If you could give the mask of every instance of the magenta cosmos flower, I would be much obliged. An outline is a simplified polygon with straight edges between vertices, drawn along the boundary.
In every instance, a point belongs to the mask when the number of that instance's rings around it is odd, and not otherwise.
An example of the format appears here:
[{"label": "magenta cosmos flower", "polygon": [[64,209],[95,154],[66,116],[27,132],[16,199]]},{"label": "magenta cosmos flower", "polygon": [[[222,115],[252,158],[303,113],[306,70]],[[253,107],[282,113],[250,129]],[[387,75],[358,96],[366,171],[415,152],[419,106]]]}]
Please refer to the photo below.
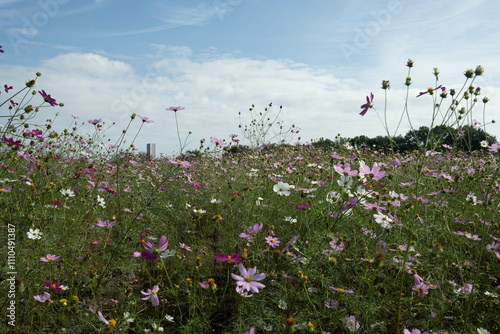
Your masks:
[{"label": "magenta cosmos flower", "polygon": [[158,247],[155,247],[155,246],[151,240],[143,241],[142,236],[141,238],[141,242],[144,247],[147,250],[142,252],[141,251],[141,255],[144,259],[149,260],[153,260],[157,259],[160,255],[160,254],[166,250],[168,246],[168,242],[165,235],[162,235],[159,242]]},{"label": "magenta cosmos flower", "polygon": [[141,294],[145,295],[147,297],[141,298],[144,300],[152,299],[151,300],[152,303],[155,307],[159,305],[159,299],[157,295],[159,288],[156,284],[153,288],[153,290],[149,289],[148,288],[147,292],[141,291]]},{"label": "magenta cosmos flower", "polygon": [[372,104],[374,97],[373,93],[371,93],[369,98],[368,96],[366,97],[367,103],[362,105],[361,107],[362,111],[360,113],[361,116],[364,116],[368,110],[369,108],[373,108],[373,104]]},{"label": "magenta cosmos flower", "polygon": [[243,290],[252,291],[250,292],[258,293],[260,288],[261,289],[266,286],[256,281],[260,281],[264,279],[266,275],[263,273],[256,274],[256,267],[247,269],[246,269],[241,262],[239,265],[239,269],[241,276],[231,273],[232,278],[236,280],[236,284]]},{"label": "magenta cosmos flower", "polygon": [[62,291],[61,286],[58,284],[51,281],[50,282],[45,280],[44,281],[45,286],[46,284],[46,288],[50,288],[49,289],[54,291],[58,293],[61,293]]},{"label": "magenta cosmos flower", "polygon": [[423,95],[428,94],[433,95],[434,90],[436,90],[441,89],[443,93],[446,89],[446,88],[441,85],[435,88],[428,88],[428,90],[423,92],[421,92],[415,97],[419,97]]},{"label": "magenta cosmos flower", "polygon": [[60,256],[53,255],[49,254],[47,254],[46,257],[42,257],[41,256],[40,261],[45,262],[52,262],[60,258]]},{"label": "magenta cosmos flower", "polygon": [[229,256],[225,254],[221,254],[220,256],[214,256],[214,258],[218,261],[223,262],[228,261],[234,263],[238,263],[242,262],[242,259],[239,254],[236,253]]},{"label": "magenta cosmos flower", "polygon": [[43,90],[37,92],[41,95],[45,102],[49,103],[52,106],[56,106],[58,105],[55,99],[54,99],[48,94]]}]

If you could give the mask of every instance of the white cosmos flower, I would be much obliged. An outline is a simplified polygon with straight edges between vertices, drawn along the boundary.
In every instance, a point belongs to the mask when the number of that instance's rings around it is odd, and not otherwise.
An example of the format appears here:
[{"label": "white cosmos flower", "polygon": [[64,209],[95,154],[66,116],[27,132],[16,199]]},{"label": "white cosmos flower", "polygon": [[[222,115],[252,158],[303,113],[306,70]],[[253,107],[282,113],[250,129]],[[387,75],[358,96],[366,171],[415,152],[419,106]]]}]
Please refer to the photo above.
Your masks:
[{"label": "white cosmos flower", "polygon": [[276,183],[273,188],[274,192],[275,192],[281,196],[289,196],[290,194],[290,190],[289,192],[290,186],[290,185],[286,183],[281,182]]},{"label": "white cosmos flower", "polygon": [[64,189],[60,190],[60,192],[63,196],[68,197],[75,197],[75,193],[70,189]]},{"label": "white cosmos flower", "polygon": [[98,195],[97,194],[97,198],[98,206],[99,204],[102,208],[106,208],[104,199],[102,198]]},{"label": "white cosmos flower", "polygon": [[352,185],[353,181],[351,177],[350,176],[342,175],[341,174],[340,180],[337,180],[338,185],[342,187],[348,188],[349,189]]},{"label": "white cosmos flower", "polygon": [[374,214],[374,217],[376,221],[376,223],[380,224],[381,226],[382,227],[386,229],[391,229],[392,227],[391,222],[393,222],[393,220],[380,212],[376,213],[378,214]]},{"label": "white cosmos flower", "polygon": [[27,233],[28,238],[31,239],[35,240],[37,239],[41,239],[41,235],[43,235],[43,234],[38,228],[36,229],[31,228]]}]

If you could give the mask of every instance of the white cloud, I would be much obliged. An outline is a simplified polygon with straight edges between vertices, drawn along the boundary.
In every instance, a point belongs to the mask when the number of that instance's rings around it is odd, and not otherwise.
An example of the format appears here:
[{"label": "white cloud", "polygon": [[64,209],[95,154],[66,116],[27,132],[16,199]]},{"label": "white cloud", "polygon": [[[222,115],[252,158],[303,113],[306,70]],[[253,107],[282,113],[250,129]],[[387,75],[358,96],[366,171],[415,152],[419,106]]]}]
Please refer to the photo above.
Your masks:
[{"label": "white cloud", "polygon": [[10,28],[5,31],[9,34],[20,35],[27,38],[32,38],[40,34],[39,30],[38,29],[30,28]]},{"label": "white cloud", "polygon": [[[383,91],[376,86],[371,89],[363,83],[351,78],[339,78],[332,72],[284,59],[255,59],[234,57],[229,55],[205,58],[195,54],[188,57],[166,58],[151,62],[145,73],[140,73],[127,62],[112,60],[105,56],[88,53],[67,53],[43,61],[38,69],[0,66],[7,83],[13,84],[21,79],[28,79],[37,71],[44,73],[38,82],[38,89],[43,89],[66,106],[59,110],[63,124],[71,119],[70,114],[78,115],[81,121],[97,118],[104,118],[108,124],[115,121],[117,125],[106,134],[111,138],[117,138],[128,123],[133,112],[151,118],[155,123],[145,125],[135,144],[143,151],[147,142],[156,142],[158,151],[170,154],[177,150],[178,142],[173,112],[164,111],[169,106],[182,106],[187,109],[177,112],[182,140],[192,130],[190,148],[197,148],[200,139],[214,137],[227,139],[230,133],[242,134],[238,128],[238,111],[245,125],[249,122],[248,108],[254,103],[256,112],[263,111],[271,101],[275,112],[283,104],[283,118],[288,126],[293,123],[302,129],[302,141],[323,137],[333,139],[338,132],[347,137],[364,134],[368,136],[385,135],[384,130],[374,110],[370,110],[363,118],[359,114],[361,105],[370,91],[374,91],[375,99],[374,104],[383,120],[384,104]],[[412,86],[409,96],[410,115],[414,126],[430,125],[432,101],[428,95],[415,99],[422,86]],[[389,127],[392,133],[396,127],[402,112],[405,99],[404,86],[392,81],[393,89],[389,90],[388,115]],[[492,98],[499,96],[500,87],[487,83],[485,89],[492,100],[487,107],[487,117],[500,103]],[[141,123],[137,119],[129,132],[129,140],[134,136]],[[189,47],[164,47],[188,55]],[[403,134],[408,130],[406,116],[399,132]],[[415,74],[427,74],[427,69],[419,69]],[[44,109],[44,115],[50,115],[54,110]],[[482,117],[480,113],[474,116],[482,123]],[[496,126],[489,133],[500,133]]]}]

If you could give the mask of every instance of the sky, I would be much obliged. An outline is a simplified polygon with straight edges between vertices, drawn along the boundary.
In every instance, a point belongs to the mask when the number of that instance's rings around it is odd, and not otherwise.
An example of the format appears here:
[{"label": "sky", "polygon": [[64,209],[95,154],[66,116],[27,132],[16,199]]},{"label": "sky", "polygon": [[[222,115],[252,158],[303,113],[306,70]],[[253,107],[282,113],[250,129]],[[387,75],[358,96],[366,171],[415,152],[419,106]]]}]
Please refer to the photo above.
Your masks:
[{"label": "sky", "polygon": [[[500,23],[498,16],[500,4],[497,0],[455,1],[352,0],[348,1],[318,0],[162,0],[135,1],[127,0],[0,0],[0,44],[5,53],[0,53],[0,85],[14,86],[11,95],[39,72],[36,89],[43,90],[65,106],[61,108],[43,108],[35,119],[39,124],[58,115],[52,128],[60,131],[70,126],[76,115],[80,133],[94,134],[95,129],[87,120],[103,119],[105,123],[104,144],[113,143],[127,126],[133,112],[155,122],[144,124],[136,118],[127,131],[127,145],[133,142],[139,151],[146,151],[146,143],[156,143],[157,152],[170,156],[180,151],[174,112],[165,109],[174,105],[186,108],[176,114],[182,143],[188,135],[185,149],[196,149],[203,138],[207,144],[212,136],[230,142],[229,134],[236,134],[243,144],[249,143],[238,126],[251,124],[250,106],[257,112],[263,112],[272,101],[269,116],[276,116],[282,107],[278,120],[286,131],[292,124],[301,131],[289,141],[303,143],[324,138],[386,135],[386,127],[390,134],[405,134],[411,127],[431,126],[433,116],[433,101],[431,95],[415,96],[431,87],[441,85],[459,90],[465,82],[464,70],[484,66],[485,73],[472,84],[481,87],[480,99],[472,112],[472,118],[486,125],[486,131],[500,139]],[[410,57],[414,62],[408,99],[409,122],[406,114],[398,127],[406,99],[407,61]],[[374,95],[373,106],[364,116],[360,116],[361,106],[372,91]],[[382,80],[389,80],[391,87],[387,92],[387,103],[381,85]],[[0,103],[10,97],[2,88]],[[481,99],[486,96],[489,100],[484,111]],[[438,82],[433,74],[435,67],[440,71]],[[449,97],[441,103],[446,109],[451,101]],[[440,124],[442,116],[436,115],[434,125]],[[10,112],[3,106],[0,111],[3,116]]]}]

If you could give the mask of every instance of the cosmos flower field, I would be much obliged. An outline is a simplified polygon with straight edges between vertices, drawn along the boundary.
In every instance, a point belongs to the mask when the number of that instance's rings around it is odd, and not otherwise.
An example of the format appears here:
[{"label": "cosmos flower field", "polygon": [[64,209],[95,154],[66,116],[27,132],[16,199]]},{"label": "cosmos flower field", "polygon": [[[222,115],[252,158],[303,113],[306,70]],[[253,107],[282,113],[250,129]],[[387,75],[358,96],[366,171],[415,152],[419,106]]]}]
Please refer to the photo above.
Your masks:
[{"label": "cosmos flower field", "polygon": [[[330,147],[310,145],[263,145],[234,153],[220,148],[227,144],[213,140],[215,148],[197,155],[188,153],[149,160],[122,148],[120,140],[116,146],[101,148],[98,135],[103,120],[89,120],[97,134],[85,138],[70,128],[58,134],[46,126],[31,126],[28,116],[37,111],[17,108],[8,101],[1,109],[11,115],[3,129],[0,153],[1,256],[4,260],[0,286],[1,333],[135,333],[156,332],[179,333],[284,333],[288,332],[341,333],[499,333],[500,259],[498,147],[495,143],[475,152],[456,152],[452,147],[391,154],[379,148],[353,147],[347,142]],[[42,106],[57,108],[57,102],[41,89]],[[148,118],[133,114],[130,122],[147,126]],[[228,147],[237,145],[237,136],[232,136]]]}]

